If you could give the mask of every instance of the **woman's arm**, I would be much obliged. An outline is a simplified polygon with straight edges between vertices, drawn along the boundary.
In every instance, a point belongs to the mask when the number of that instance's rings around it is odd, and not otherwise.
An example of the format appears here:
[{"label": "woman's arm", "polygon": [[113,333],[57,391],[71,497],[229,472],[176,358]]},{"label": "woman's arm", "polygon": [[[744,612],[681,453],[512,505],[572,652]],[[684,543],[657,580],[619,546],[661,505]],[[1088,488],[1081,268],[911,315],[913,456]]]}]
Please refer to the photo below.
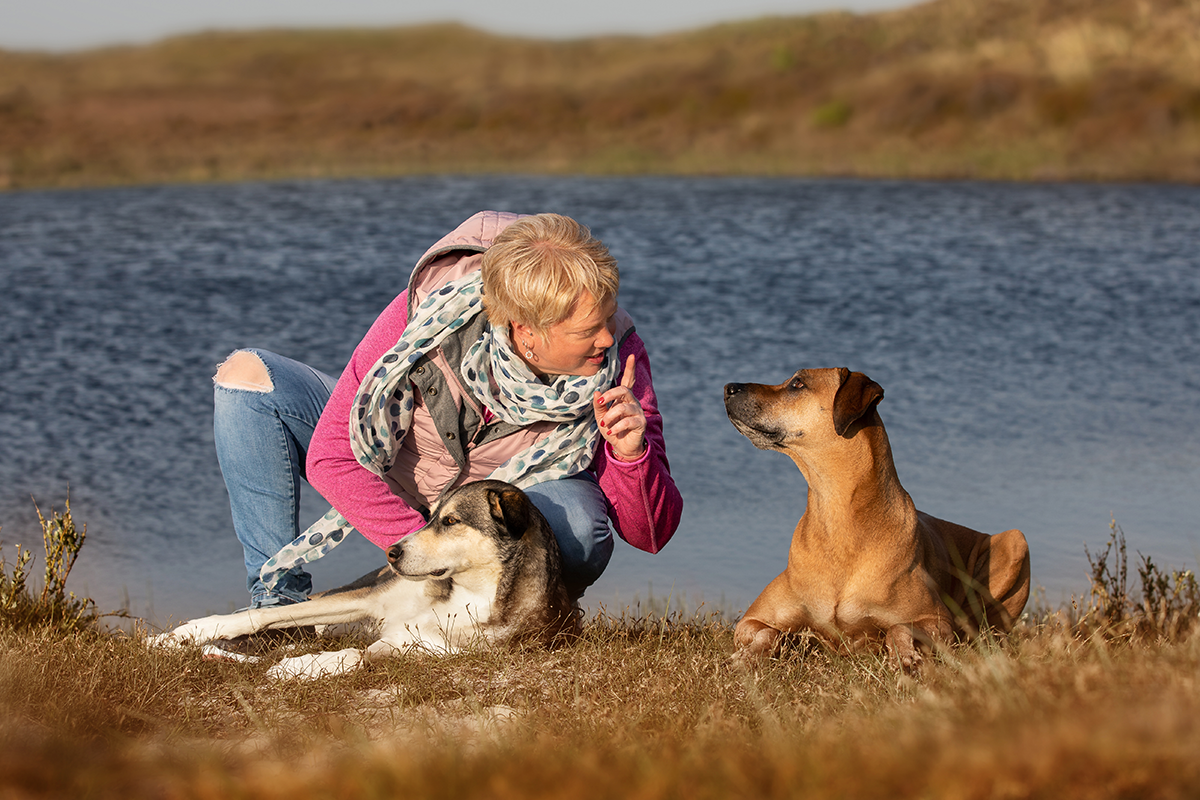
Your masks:
[{"label": "woman's arm", "polygon": [[669,541],[678,527],[683,507],[682,498],[671,476],[665,450],[662,421],[653,387],[649,361],[643,341],[634,333],[627,338],[619,351],[622,364],[633,354],[634,358],[635,378],[631,390],[640,404],[646,420],[644,435],[645,451],[636,461],[626,462],[616,457],[608,443],[602,438],[592,465],[609,504],[609,515],[618,534],[633,546],[655,554]]},{"label": "woman's arm", "polygon": [[307,481],[364,536],[379,547],[385,548],[424,524],[424,517],[394,494],[381,478],[359,464],[350,446],[349,419],[362,381],[384,353],[397,343],[407,324],[407,291],[400,294],[379,316],[358,346],[338,381],[314,431],[306,461]]}]

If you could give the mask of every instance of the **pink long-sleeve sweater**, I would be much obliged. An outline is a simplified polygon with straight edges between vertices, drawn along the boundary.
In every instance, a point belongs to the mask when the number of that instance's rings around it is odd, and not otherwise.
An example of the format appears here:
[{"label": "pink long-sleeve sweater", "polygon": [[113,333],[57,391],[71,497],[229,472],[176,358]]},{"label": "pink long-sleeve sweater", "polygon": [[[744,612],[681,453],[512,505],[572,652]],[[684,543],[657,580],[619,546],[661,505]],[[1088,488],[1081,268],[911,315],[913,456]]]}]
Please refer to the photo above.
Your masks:
[{"label": "pink long-sleeve sweater", "polygon": [[[398,341],[407,323],[407,289],[383,311],[356,349],[338,381],[313,434],[305,464],[309,483],[368,539],[383,549],[425,524],[422,515],[393,493],[385,481],[359,464],[350,447],[348,421],[361,382],[382,355]],[[651,554],[659,551],[675,533],[682,511],[682,498],[670,474],[664,443],[662,420],[653,388],[649,361],[643,341],[633,332],[620,347],[621,364],[634,354],[636,380],[633,388],[646,416],[645,453],[635,462],[624,462],[615,457],[607,443],[601,438],[591,467],[608,502],[608,514],[617,533],[630,544]]]}]

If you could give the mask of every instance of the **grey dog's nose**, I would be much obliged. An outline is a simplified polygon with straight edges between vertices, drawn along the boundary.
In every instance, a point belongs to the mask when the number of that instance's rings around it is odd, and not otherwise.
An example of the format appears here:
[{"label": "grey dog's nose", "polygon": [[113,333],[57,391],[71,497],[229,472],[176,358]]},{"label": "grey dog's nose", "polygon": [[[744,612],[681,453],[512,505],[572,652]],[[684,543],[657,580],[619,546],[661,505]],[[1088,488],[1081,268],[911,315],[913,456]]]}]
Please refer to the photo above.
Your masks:
[{"label": "grey dog's nose", "polygon": [[386,553],[389,563],[394,563],[402,557],[403,553],[403,543],[397,543],[388,548]]},{"label": "grey dog's nose", "polygon": [[745,389],[745,384],[739,383],[730,383],[725,385],[724,393],[726,398],[731,397],[744,391]]}]

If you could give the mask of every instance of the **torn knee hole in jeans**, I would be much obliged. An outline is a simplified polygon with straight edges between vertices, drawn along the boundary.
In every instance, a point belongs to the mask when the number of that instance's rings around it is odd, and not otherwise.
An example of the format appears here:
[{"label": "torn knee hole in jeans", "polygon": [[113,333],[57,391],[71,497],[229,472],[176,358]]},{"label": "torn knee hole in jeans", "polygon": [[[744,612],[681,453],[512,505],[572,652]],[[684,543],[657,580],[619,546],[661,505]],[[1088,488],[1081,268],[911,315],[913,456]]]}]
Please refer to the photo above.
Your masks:
[{"label": "torn knee hole in jeans", "polygon": [[266,393],[272,391],[274,387],[268,370],[259,356],[251,351],[235,351],[218,368],[213,380],[216,385],[223,388],[238,389]]}]

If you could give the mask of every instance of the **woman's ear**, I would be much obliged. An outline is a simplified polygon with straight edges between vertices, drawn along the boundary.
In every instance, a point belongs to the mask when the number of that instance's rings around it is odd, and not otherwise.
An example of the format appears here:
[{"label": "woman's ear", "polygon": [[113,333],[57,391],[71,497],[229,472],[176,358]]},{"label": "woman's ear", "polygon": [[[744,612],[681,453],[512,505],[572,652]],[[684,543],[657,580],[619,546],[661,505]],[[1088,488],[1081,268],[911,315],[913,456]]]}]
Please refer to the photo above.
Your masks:
[{"label": "woman's ear", "polygon": [[513,342],[515,347],[519,348],[523,352],[530,349],[535,348],[540,344],[544,344],[547,339],[535,329],[527,324],[515,322],[510,323]]},{"label": "woman's ear", "polygon": [[527,342],[533,342],[535,334],[533,330],[530,326],[514,321],[510,323],[514,340],[522,343]]}]

